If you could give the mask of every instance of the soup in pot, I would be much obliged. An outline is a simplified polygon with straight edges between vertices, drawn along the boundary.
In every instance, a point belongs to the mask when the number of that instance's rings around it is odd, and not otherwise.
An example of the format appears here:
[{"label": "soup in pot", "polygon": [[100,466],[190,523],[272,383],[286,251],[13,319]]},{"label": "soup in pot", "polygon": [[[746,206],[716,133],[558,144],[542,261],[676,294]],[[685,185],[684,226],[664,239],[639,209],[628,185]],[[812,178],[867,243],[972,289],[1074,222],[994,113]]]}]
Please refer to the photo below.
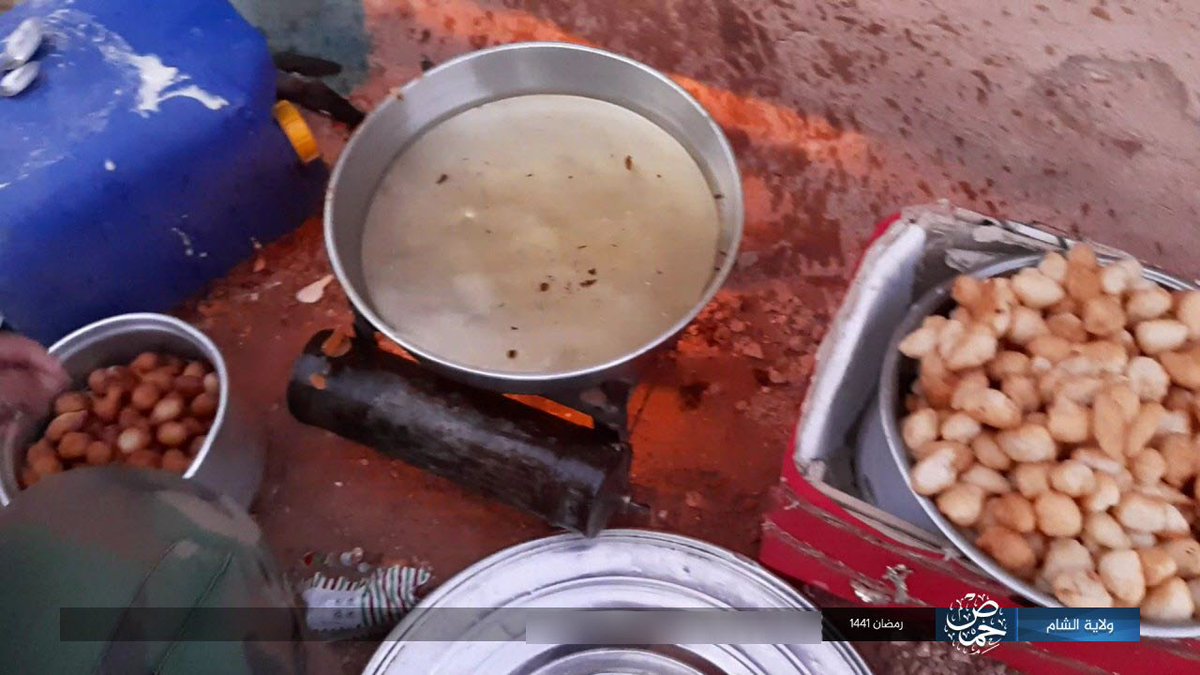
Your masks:
[{"label": "soup in pot", "polygon": [[362,262],[370,303],[380,318],[414,346],[457,365],[502,372],[555,373],[591,368],[622,358],[659,338],[695,307],[717,267],[719,220],[715,197],[694,158],[672,135],[637,113],[601,100],[565,95],[529,95],[494,101],[458,114],[430,129],[399,154],[377,187],[363,233]]}]

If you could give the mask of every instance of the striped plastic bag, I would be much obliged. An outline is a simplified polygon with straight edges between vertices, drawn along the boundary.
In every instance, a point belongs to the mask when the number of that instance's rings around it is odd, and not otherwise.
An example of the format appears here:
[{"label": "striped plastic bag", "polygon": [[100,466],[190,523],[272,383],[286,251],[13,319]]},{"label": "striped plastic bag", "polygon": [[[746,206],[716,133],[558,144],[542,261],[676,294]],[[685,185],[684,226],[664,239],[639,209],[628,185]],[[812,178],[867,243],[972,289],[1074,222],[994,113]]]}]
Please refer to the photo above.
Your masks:
[{"label": "striped plastic bag", "polygon": [[388,632],[416,603],[418,591],[432,578],[429,568],[398,565],[376,569],[363,578],[354,580],[344,577],[334,577],[318,572],[301,586],[301,594],[306,606],[306,623],[309,629],[336,639],[359,637]]}]

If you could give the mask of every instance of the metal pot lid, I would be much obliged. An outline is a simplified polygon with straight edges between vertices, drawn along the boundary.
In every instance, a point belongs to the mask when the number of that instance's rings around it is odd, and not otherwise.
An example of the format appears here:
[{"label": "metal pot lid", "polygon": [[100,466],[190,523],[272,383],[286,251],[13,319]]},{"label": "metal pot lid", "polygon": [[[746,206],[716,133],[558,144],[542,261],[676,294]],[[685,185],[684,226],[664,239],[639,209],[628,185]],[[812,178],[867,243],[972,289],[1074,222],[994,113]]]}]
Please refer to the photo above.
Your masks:
[{"label": "metal pot lid", "polygon": [[463,641],[406,641],[437,617],[436,608],[481,608],[478,621],[486,624],[489,609],[544,608],[566,609],[697,608],[783,608],[816,609],[811,602],[753,561],[704,542],[680,536],[637,530],[609,530],[592,539],[574,535],[554,536],[506,549],[469,568],[431,593],[390,633],[363,673],[373,675],[488,673],[492,675],[709,675],[870,674],[870,670],[849,646],[837,643],[802,645],[652,645],[642,647],[528,644],[519,636],[509,641],[469,641],[471,634],[480,635],[479,623],[463,623]]}]

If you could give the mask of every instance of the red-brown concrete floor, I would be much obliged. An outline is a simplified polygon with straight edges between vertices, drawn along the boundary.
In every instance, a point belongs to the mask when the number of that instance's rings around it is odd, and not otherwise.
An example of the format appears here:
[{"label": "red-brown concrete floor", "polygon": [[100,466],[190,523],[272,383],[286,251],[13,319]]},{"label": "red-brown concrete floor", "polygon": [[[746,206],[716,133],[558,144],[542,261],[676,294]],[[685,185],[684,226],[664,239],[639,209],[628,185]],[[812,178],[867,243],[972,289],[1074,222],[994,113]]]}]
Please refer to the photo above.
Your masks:
[{"label": "red-brown concrete floor", "polygon": [[[738,154],[747,198],[747,232],[738,268],[718,300],[647,378],[634,422],[635,496],[653,505],[653,526],[693,535],[752,556],[756,551],[759,506],[778,473],[812,364],[813,351],[873,224],[899,206],[945,196],[982,211],[1045,221],[1051,226],[1097,237],[1172,268],[1185,264],[1194,241],[1200,196],[1182,187],[1200,180],[1200,139],[1190,112],[1200,74],[1181,25],[1195,25],[1198,12],[1166,3],[1149,7],[1068,2],[1031,9],[1028,2],[954,3],[952,16],[926,0],[841,0],[834,2],[685,0],[621,2],[549,0],[363,0],[371,46],[371,78],[351,97],[366,109],[421,71],[419,65],[490,45],[533,39],[580,41],[622,52],[666,71],[694,93],[724,128]],[[427,561],[440,580],[507,546],[550,533],[534,519],[290,418],[282,399],[291,363],[312,332],[349,321],[348,305],[336,284],[313,306],[296,302],[295,291],[330,272],[316,220],[294,235],[263,250],[259,265],[247,262],[184,313],[218,341],[269,436],[268,471],[255,513],[283,564],[300,574],[305,552],[340,552],[358,546],[385,559]],[[862,650],[878,673],[978,672],[982,664],[954,661],[930,644],[915,648],[883,646]],[[346,673],[360,671],[375,645],[358,642],[329,648]],[[345,130],[311,117],[330,162],[347,138]],[[1153,213],[1157,227],[1129,227],[1145,213]]]},{"label": "red-brown concrete floor", "polygon": [[[287,412],[284,393],[291,366],[305,341],[318,330],[350,321],[347,299],[335,282],[316,305],[297,302],[295,291],[330,272],[317,219],[296,233],[262,250],[259,261],[248,261],[182,313],[218,341],[251,407],[260,412],[269,441],[267,474],[254,513],[283,564],[297,577],[308,571],[302,561],[307,552],[335,553],[357,547],[384,559],[428,562],[440,582],[479,559],[514,544],[553,533],[544,523],[365,448],[297,422]],[[634,497],[652,507],[651,519],[616,523],[660,528],[699,537],[753,557],[757,552],[760,506],[768,488],[777,481],[821,329],[844,287],[838,265],[799,276],[791,263],[793,243],[759,219],[752,222],[735,290],[724,292],[673,350],[658,360],[636,397],[633,411]],[[354,98],[366,108],[392,85],[417,74],[423,57],[444,58],[479,42],[452,38],[453,20],[469,21],[470,5],[446,3],[442,19],[383,11],[384,20],[400,22],[376,33],[375,58],[389,63]],[[769,162],[778,176],[801,171],[804,159],[748,147],[746,136],[730,130],[744,160]],[[345,672],[359,672],[376,646],[368,642],[332,646]],[[345,141],[345,130],[311,117],[329,160]],[[837,236],[803,241],[803,247],[818,260],[841,259]],[[530,25],[525,38],[564,38],[549,26]],[[424,24],[436,25],[431,40]]]},{"label": "red-brown concrete floor", "polygon": [[[259,418],[268,438],[268,465],[261,494],[253,510],[280,562],[298,577],[308,571],[302,559],[307,552],[336,553],[360,546],[369,556],[429,563],[440,582],[488,554],[553,531],[535,518],[463,490],[453,484],[326,432],[299,424],[287,411],[284,395],[290,369],[303,344],[315,331],[350,321],[347,299],[335,283],[315,305],[296,301],[296,290],[330,272],[316,219],[295,234],[262,250],[260,263],[247,262],[181,314],[211,335],[227,358],[235,383]],[[635,399],[633,430],[635,498],[652,506],[652,518],[617,523],[660,528],[699,537],[753,557],[757,551],[760,505],[768,488],[776,482],[807,375],[818,328],[838,294],[838,285],[818,280],[801,297],[783,288],[723,294],[673,352],[659,359]],[[359,672],[375,645],[361,643],[338,646],[347,672]],[[731,304],[742,304],[734,321]]]}]

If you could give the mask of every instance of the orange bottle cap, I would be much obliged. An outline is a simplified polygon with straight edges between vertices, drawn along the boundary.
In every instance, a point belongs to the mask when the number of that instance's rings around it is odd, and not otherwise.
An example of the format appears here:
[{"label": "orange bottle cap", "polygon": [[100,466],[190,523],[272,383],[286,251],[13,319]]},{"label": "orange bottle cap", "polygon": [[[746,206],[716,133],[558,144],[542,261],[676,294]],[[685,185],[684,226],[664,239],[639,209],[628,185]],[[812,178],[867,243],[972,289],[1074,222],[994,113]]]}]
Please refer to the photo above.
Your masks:
[{"label": "orange bottle cap", "polygon": [[273,108],[274,117],[289,140],[300,159],[305,165],[321,158],[321,153],[314,135],[297,107],[288,101],[278,101]]}]

